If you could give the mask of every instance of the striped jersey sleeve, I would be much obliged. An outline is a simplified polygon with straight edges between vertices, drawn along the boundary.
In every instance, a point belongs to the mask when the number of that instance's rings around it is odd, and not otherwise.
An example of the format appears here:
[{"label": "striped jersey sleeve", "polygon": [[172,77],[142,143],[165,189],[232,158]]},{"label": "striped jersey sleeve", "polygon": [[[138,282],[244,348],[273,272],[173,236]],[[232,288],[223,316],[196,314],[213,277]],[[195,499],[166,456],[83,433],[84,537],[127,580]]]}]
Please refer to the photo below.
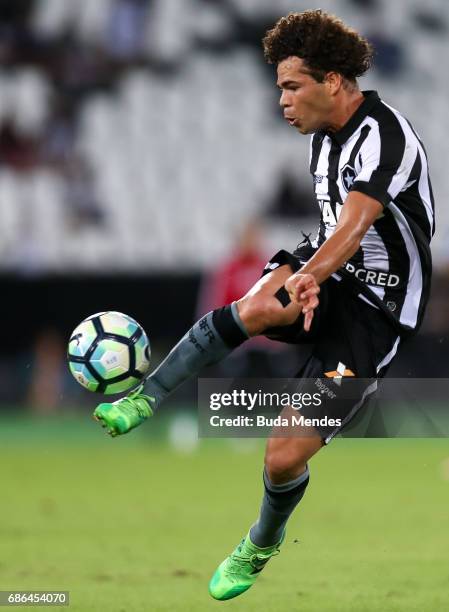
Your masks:
[{"label": "striped jersey sleeve", "polygon": [[387,206],[393,200],[406,188],[417,154],[417,139],[407,135],[393,113],[386,113],[382,121],[373,121],[368,134],[361,147],[359,154],[359,161],[361,165],[361,170],[358,174],[352,186],[350,191],[358,191],[379,201],[383,206]]}]

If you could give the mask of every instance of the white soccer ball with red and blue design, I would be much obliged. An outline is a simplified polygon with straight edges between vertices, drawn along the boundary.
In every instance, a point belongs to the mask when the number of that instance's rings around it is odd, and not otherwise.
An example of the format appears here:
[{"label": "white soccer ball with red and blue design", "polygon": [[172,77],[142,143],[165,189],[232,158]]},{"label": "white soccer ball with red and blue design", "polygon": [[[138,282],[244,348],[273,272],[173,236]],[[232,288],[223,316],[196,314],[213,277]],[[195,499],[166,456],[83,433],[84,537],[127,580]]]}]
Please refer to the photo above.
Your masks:
[{"label": "white soccer ball with red and blue design", "polygon": [[68,351],[69,368],[77,382],[90,391],[106,394],[122,393],[138,385],[147,374],[149,369],[150,351],[149,341],[143,328],[130,316],[114,311],[109,311],[95,314],[87,318],[76,327],[69,340]]}]

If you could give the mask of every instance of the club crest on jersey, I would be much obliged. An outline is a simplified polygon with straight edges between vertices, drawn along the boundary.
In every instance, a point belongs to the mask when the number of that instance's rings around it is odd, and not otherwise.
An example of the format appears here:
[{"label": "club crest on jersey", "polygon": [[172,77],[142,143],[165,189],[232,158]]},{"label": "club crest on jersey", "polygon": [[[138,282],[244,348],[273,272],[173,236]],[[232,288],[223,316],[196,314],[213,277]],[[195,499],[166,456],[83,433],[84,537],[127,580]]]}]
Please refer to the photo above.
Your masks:
[{"label": "club crest on jersey", "polygon": [[354,182],[356,176],[356,172],[353,166],[349,164],[345,164],[341,170],[340,174],[341,176],[341,181],[346,192],[349,192]]}]

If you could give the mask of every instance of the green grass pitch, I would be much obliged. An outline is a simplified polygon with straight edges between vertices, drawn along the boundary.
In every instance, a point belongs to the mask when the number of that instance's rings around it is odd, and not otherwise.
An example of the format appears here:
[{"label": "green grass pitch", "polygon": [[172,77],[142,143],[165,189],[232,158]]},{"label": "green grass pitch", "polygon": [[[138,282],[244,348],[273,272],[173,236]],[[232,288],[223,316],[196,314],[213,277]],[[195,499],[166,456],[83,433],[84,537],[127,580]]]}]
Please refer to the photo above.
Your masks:
[{"label": "green grass pitch", "polygon": [[217,564],[231,551],[256,517],[261,494],[262,441],[238,451],[227,441],[201,441],[194,452],[182,454],[150,435],[151,423],[123,438],[111,440],[86,417],[82,420],[40,421],[0,421],[1,502],[0,507],[0,590],[70,590],[71,606],[52,608],[80,612],[214,611],[223,609],[250,612],[292,611],[319,612],[437,612],[449,609],[449,528],[449,445],[447,440],[336,440],[311,462],[311,483],[305,499],[291,521],[281,555],[271,561],[254,587],[240,598],[227,602],[214,602],[207,593],[207,583]]}]

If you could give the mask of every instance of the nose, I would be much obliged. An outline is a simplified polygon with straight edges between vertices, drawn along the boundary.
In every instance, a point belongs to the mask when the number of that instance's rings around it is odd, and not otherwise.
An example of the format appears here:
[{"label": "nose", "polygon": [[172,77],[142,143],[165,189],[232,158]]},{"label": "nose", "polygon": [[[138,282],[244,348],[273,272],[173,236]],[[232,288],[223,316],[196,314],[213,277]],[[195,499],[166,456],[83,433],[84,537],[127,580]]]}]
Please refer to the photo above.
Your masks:
[{"label": "nose", "polygon": [[289,99],[288,92],[285,90],[283,90],[280,96],[279,103],[282,108],[289,106]]}]

